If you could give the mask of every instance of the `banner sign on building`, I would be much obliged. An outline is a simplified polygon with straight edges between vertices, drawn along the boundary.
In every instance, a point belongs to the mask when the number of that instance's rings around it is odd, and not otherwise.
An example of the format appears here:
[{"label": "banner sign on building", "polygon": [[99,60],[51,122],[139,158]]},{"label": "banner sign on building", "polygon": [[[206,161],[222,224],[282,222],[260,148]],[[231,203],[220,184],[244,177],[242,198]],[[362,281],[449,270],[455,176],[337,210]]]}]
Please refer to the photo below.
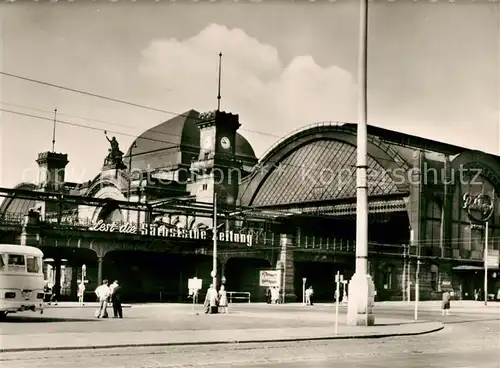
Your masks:
[{"label": "banner sign on building", "polygon": [[500,259],[500,254],[499,250],[495,250],[489,249],[488,252],[486,262],[487,268],[497,268],[499,267]]},{"label": "banner sign on building", "polygon": [[259,285],[263,287],[276,287],[274,286],[280,287],[281,285],[281,270],[261,270],[260,273],[260,280]]},{"label": "banner sign on building", "polygon": [[469,217],[476,221],[481,222],[485,222],[489,220],[493,214],[494,210],[494,192],[491,196],[484,193],[480,193],[475,195],[471,195],[470,193],[464,193],[462,198],[463,202],[462,208],[467,211]]},{"label": "banner sign on building", "polygon": [[[168,227],[164,225],[159,225],[149,224],[149,236],[154,236],[172,238],[195,239],[207,240],[209,235],[208,235],[206,230],[194,229],[190,230],[174,227]],[[113,232],[127,234],[135,234],[139,233],[142,236],[148,236],[148,224],[146,223],[140,224],[139,232],[136,224],[126,223],[122,224],[118,223],[106,223],[102,220],[100,220],[95,224],[91,226],[87,229],[91,231],[108,232]],[[253,245],[253,235],[235,232],[231,230],[217,232],[219,242],[229,242],[245,244],[250,247]]]}]

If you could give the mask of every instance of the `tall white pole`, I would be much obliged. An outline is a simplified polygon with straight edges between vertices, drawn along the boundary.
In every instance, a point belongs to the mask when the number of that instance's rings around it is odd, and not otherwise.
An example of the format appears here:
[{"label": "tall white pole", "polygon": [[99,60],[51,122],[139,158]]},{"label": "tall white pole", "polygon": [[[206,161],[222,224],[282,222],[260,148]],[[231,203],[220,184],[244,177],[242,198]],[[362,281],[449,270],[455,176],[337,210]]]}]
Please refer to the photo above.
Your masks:
[{"label": "tall white pole", "polygon": [[336,278],[336,299],[335,318],[335,334],[339,333],[338,332],[338,325],[339,309],[340,289],[340,273],[341,272],[337,271]]},{"label": "tall white pole", "polygon": [[302,289],[303,293],[303,297],[302,299],[304,306],[306,303],[305,288],[306,282],[306,278],[303,278],[302,281],[303,281],[303,285]]},{"label": "tall white pole", "polygon": [[374,318],[372,311],[374,292],[374,287],[372,279],[368,274],[368,197],[367,168],[367,43],[368,33],[367,29],[368,15],[368,0],[360,0],[360,10],[358,66],[358,84],[359,88],[358,105],[357,146],[357,193],[356,216],[356,251],[355,272],[350,282],[349,288],[350,294],[348,302],[347,324],[352,325],[360,325],[369,326],[374,324]]},{"label": "tall white pole", "polygon": [[367,34],[368,0],[360,0],[360,37],[358,57],[358,83],[359,87],[358,104],[357,146],[357,200],[356,223],[356,272],[362,274],[367,274],[368,236],[368,200],[367,165],[367,62]]},{"label": "tall white pole", "polygon": [[217,235],[218,237],[217,230],[217,196],[215,192],[215,188],[214,186],[213,207],[213,268],[212,272],[213,282],[212,280],[213,288],[216,289],[217,287]]},{"label": "tall white pole", "polygon": [[485,236],[484,253],[483,257],[484,261],[484,302],[485,306],[487,306],[488,296],[488,266],[487,262],[488,252],[488,236],[489,226],[488,221],[486,221],[485,226]]},{"label": "tall white pole", "polygon": [[[414,319],[418,321],[418,315],[419,297],[419,292],[420,266],[421,262],[420,260],[421,250],[420,243],[416,243],[416,251],[417,259],[416,263],[415,280],[415,292],[414,313]],[[414,233],[412,228],[410,236],[410,241],[413,246],[414,243]]]},{"label": "tall white pole", "polygon": [[420,266],[420,258],[418,255],[417,258],[416,272],[415,281],[415,294],[414,313],[414,320],[418,320],[418,314],[419,294],[419,286]]}]

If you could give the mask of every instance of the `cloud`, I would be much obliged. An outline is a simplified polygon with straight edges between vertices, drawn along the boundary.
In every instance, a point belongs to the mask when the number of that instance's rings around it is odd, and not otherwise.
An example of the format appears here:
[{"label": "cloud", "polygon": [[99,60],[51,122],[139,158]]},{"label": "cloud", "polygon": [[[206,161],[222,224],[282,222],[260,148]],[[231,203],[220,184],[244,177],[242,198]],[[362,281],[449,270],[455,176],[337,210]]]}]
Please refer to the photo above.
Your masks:
[{"label": "cloud", "polygon": [[142,52],[142,57],[139,64],[139,74],[160,91],[168,89],[163,98],[167,106],[175,111],[183,111],[192,108],[202,111],[215,109],[217,102],[218,52],[223,52],[222,75],[222,109],[240,114],[243,134],[248,137],[259,155],[276,137],[257,136],[244,132],[245,129],[267,133],[280,136],[300,127],[320,121],[336,120],[341,121],[354,121],[356,108],[356,86],[351,75],[335,65],[324,67],[317,64],[311,55],[297,56],[285,66],[276,48],[251,37],[241,29],[229,29],[223,25],[211,24],[193,37],[183,40],[171,39],[154,39]]}]

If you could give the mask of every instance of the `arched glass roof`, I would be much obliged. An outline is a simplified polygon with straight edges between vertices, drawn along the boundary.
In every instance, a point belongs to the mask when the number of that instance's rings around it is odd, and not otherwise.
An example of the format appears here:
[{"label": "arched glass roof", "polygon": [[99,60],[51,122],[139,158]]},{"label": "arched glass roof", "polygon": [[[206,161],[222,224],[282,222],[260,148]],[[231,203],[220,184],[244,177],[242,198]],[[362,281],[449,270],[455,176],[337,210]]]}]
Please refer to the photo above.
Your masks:
[{"label": "arched glass roof", "polygon": [[[17,198],[13,195],[6,197],[0,206],[0,217],[19,216],[26,215],[31,208],[35,207],[37,201],[33,199],[27,199]],[[36,185],[29,183],[22,183],[15,187],[15,189],[21,189],[32,190],[36,189]]]},{"label": "arched glass roof", "polygon": [[[312,202],[352,198],[356,198],[356,147],[340,140],[317,140],[300,147],[284,158],[269,174],[254,196],[251,205],[261,206],[286,205],[296,203]],[[395,194],[399,192],[397,187],[389,173],[373,157],[368,157],[368,170],[369,196]]]}]

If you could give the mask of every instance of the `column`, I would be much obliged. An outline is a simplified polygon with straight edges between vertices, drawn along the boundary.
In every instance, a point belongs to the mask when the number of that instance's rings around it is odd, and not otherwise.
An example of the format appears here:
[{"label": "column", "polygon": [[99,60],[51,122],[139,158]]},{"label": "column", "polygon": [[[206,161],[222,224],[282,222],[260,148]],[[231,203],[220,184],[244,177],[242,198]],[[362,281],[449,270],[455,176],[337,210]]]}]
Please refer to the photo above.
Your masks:
[{"label": "column", "polygon": [[277,269],[281,269],[282,275],[282,293],[284,293],[284,302],[295,302],[297,299],[294,289],[294,273],[295,273],[293,248],[294,244],[293,240],[293,236],[289,234],[281,234],[280,239],[280,243],[281,247],[279,259],[277,266]]},{"label": "column", "polygon": [[40,242],[40,237],[39,233],[40,229],[40,216],[38,212],[31,212],[25,216],[24,222],[21,234],[19,241],[20,245],[33,246],[38,247]]},{"label": "column", "polygon": [[78,281],[78,272],[79,268],[77,267],[76,263],[74,263],[71,265],[72,271],[71,285],[71,289],[70,298],[73,299],[73,298],[77,299]]},{"label": "column", "polygon": [[455,191],[454,180],[453,179],[454,172],[452,171],[449,156],[445,155],[445,161],[444,166],[445,176],[443,186],[443,196],[442,215],[441,238],[441,257],[447,257],[446,248],[451,245],[446,245],[444,239],[450,239],[452,234],[453,206],[453,199]]},{"label": "column", "polygon": [[57,301],[59,301],[61,289],[61,258],[55,258],[54,260],[55,274],[55,283],[53,289],[53,293],[55,296]]},{"label": "column", "polygon": [[103,266],[103,258],[102,256],[98,256],[97,261],[97,286],[101,285],[103,280],[102,268]]}]

